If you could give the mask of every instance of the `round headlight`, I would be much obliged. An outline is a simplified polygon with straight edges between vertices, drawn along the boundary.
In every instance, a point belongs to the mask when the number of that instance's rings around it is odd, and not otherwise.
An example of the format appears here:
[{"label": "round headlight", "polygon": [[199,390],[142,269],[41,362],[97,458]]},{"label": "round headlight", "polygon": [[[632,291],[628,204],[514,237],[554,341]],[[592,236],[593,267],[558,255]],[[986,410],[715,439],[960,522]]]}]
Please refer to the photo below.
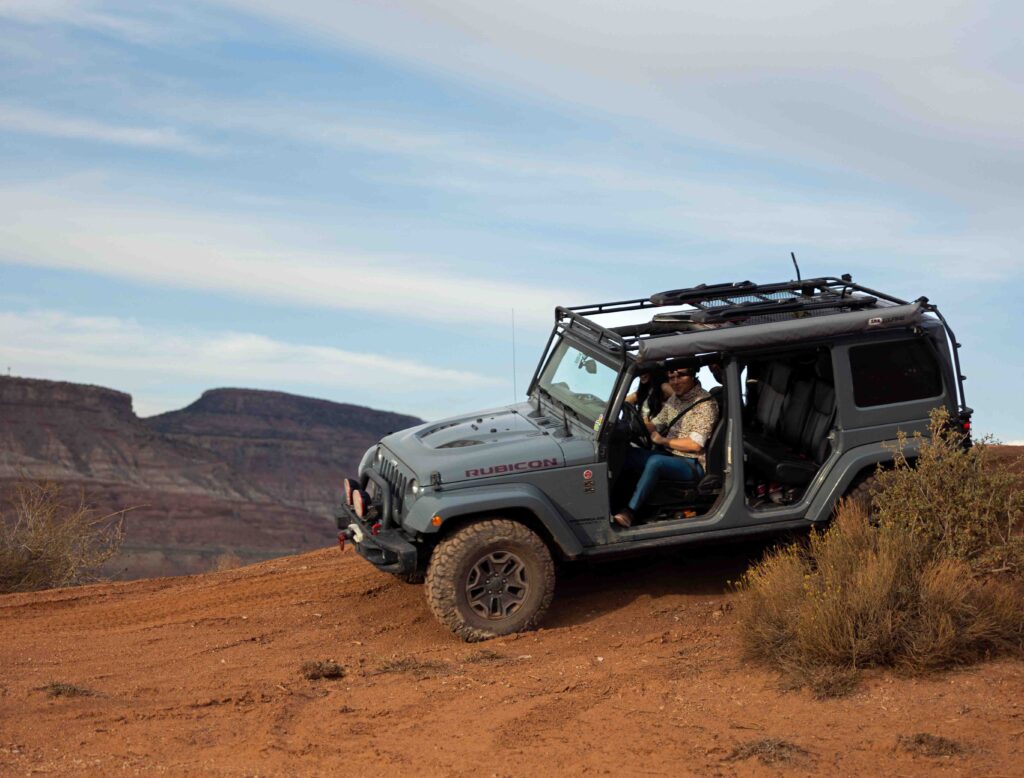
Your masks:
[{"label": "round headlight", "polygon": [[347,477],[344,481],[344,489],[345,501],[347,505],[353,505],[353,498],[352,496],[354,491],[360,488],[359,483],[353,479]]},{"label": "round headlight", "polygon": [[362,519],[365,518],[371,505],[371,501],[367,492],[361,489],[355,489],[352,494],[352,506],[357,516]]},{"label": "round headlight", "polygon": [[416,479],[412,479],[409,484],[409,490],[414,496],[418,496],[421,491],[421,487]]},{"label": "round headlight", "polygon": [[382,461],[384,457],[383,452],[379,447],[376,452],[374,460],[375,464],[379,465]]}]

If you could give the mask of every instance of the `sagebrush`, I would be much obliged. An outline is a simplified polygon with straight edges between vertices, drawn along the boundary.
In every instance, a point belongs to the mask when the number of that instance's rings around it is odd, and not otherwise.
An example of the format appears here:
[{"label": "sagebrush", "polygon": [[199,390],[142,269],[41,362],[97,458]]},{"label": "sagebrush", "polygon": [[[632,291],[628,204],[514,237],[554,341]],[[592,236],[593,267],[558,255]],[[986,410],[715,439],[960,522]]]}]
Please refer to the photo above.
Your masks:
[{"label": "sagebrush", "polygon": [[841,502],[831,527],[825,533],[813,532],[808,542],[777,549],[743,576],[738,612],[744,646],[749,656],[767,661],[824,697],[851,689],[851,671],[870,666],[885,666],[920,671],[967,663],[988,655],[1021,651],[1024,646],[1024,541],[1020,528],[1022,493],[1016,477],[994,463],[985,445],[965,449],[958,433],[949,429],[943,412],[933,414],[930,435],[916,441],[916,463],[899,450],[892,470],[878,473],[871,505],[862,500]]},{"label": "sagebrush", "polygon": [[124,536],[124,512],[100,517],[86,505],[82,496],[69,501],[60,485],[52,483],[26,483],[15,487],[9,512],[0,518],[0,592],[8,593],[66,586],[91,580],[100,566],[119,551]]},{"label": "sagebrush", "polygon": [[1019,576],[1024,575],[1024,493],[1019,476],[1009,465],[996,463],[988,440],[969,448],[963,448],[963,434],[948,423],[949,417],[945,408],[932,412],[929,435],[919,441],[915,460],[908,459],[907,437],[902,436],[894,454],[894,467],[876,474],[878,491],[874,496],[875,508],[887,523],[905,526],[918,542],[927,546],[929,555],[964,561],[978,575],[1007,572]]}]

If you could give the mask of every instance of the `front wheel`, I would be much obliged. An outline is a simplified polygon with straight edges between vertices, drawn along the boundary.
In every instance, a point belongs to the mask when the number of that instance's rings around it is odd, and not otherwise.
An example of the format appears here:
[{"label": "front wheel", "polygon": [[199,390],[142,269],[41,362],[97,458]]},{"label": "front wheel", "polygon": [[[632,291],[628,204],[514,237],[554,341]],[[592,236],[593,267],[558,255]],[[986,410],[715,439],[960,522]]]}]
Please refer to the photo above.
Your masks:
[{"label": "front wheel", "polygon": [[533,628],[546,611],[553,597],[555,581],[554,565],[547,547],[537,534],[520,523],[502,519],[479,521],[463,528],[437,545],[432,556],[425,583],[428,604],[434,615],[454,633],[465,641],[474,642]]}]

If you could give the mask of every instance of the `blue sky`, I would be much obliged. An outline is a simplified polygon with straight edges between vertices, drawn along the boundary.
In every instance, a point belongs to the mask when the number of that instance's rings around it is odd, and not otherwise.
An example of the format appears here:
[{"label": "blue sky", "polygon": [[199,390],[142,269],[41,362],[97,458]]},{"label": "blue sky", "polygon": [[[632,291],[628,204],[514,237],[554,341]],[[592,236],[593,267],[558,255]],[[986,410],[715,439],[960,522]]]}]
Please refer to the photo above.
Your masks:
[{"label": "blue sky", "polygon": [[185,0],[171,5],[85,0],[0,0],[0,366],[17,375],[97,383],[131,392],[142,416],[184,406],[209,387],[236,386],[277,389],[433,417],[512,400],[512,310],[516,320],[517,388],[526,386],[556,305],[620,299],[703,282],[789,279],[793,249],[806,276],[851,273],[857,281],[909,298],[925,294],[941,306],[960,337],[976,427],[1007,440],[1024,439],[1013,391],[1024,382],[1014,286],[1023,280],[1021,198],[1024,181],[1024,11],[1010,2],[722,2],[480,2],[396,0],[386,5],[313,0]]}]

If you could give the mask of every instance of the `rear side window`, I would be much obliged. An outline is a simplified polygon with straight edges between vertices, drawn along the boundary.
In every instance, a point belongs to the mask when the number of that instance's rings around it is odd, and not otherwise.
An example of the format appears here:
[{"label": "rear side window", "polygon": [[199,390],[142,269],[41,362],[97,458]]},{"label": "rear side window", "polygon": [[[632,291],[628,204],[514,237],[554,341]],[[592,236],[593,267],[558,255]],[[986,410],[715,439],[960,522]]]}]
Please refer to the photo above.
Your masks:
[{"label": "rear side window", "polygon": [[922,339],[880,343],[853,347],[849,350],[853,381],[854,397],[857,406],[870,407],[930,398],[940,395],[943,389],[939,366],[930,345]]}]

